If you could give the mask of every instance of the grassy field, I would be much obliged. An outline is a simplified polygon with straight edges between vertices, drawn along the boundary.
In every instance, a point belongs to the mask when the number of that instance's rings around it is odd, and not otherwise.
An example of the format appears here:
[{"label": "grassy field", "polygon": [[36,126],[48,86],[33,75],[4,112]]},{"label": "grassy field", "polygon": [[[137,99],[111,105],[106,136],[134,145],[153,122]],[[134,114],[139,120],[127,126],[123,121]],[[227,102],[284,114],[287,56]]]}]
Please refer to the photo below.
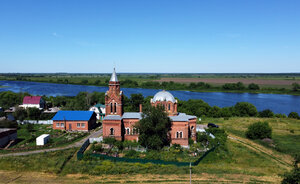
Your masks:
[{"label": "grassy field", "polygon": [[[270,118],[272,119],[252,118],[231,118],[225,121],[222,117],[217,119],[204,119],[202,123],[212,122],[218,124],[225,129],[229,135],[227,143],[227,149],[220,149],[209,154],[199,165],[192,167],[193,179],[193,183],[280,183],[282,174],[291,169],[292,159],[291,154],[299,152],[300,148],[299,138],[300,132],[300,120]],[[189,179],[189,168],[170,165],[163,165],[132,163],[118,162],[115,163],[110,161],[85,159],[78,161],[76,158],[76,149],[68,149],[70,150],[24,156],[0,158],[0,181],[9,181],[13,180],[13,183],[22,183],[31,182],[42,183],[46,181],[58,183],[188,183]],[[275,147],[266,144],[260,141],[253,141],[245,138],[244,134],[248,126],[252,123],[257,121],[267,121],[273,129],[273,138]],[[44,177],[42,181],[38,176]]]},{"label": "grassy field", "polygon": [[[29,182],[42,183],[46,181],[58,183],[115,183],[187,183],[189,180],[189,167],[184,167],[168,166],[149,164],[115,163],[108,161],[77,161],[75,154],[76,150],[70,148],[69,150],[25,156],[0,158],[0,181],[13,181],[13,183],[23,183]],[[287,171],[287,168],[282,166],[269,157],[254,150],[249,149],[235,141],[229,140],[228,145],[228,153],[224,153],[216,152],[211,154],[197,166],[192,168],[192,173],[193,183],[277,183],[281,180],[280,175]],[[38,176],[43,177],[43,179],[39,178]]]},{"label": "grassy field", "polygon": [[210,122],[218,124],[228,132],[232,134],[240,137],[245,138],[245,132],[250,124],[259,121],[267,121],[272,128],[273,132],[272,133],[272,138],[274,142],[272,145],[266,143],[262,141],[258,140],[256,142],[264,146],[282,153],[290,154],[299,153],[300,151],[300,120],[293,119],[287,118],[279,119],[281,118],[232,118],[225,120],[222,118],[207,118],[200,122],[205,124]]},{"label": "grassy field", "polygon": [[[5,150],[0,150],[0,153],[6,153],[19,151],[39,149],[55,147],[66,145],[81,139],[82,138],[88,134],[86,133],[75,132],[73,133],[66,132],[59,130],[54,130],[51,125],[45,125],[35,124],[30,128],[28,128],[28,125],[19,125],[18,128],[17,132],[18,136],[18,143]],[[36,146],[36,137],[37,137],[43,134],[50,134],[50,142],[44,146]]]}]

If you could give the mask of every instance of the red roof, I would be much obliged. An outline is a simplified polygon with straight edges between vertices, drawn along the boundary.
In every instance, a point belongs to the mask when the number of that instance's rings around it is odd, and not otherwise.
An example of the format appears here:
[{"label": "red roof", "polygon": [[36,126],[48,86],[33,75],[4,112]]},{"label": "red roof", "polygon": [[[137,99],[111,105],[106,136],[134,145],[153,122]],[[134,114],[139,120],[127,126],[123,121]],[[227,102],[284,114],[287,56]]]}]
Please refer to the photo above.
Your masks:
[{"label": "red roof", "polygon": [[23,100],[23,104],[40,104],[41,96],[25,96]]}]

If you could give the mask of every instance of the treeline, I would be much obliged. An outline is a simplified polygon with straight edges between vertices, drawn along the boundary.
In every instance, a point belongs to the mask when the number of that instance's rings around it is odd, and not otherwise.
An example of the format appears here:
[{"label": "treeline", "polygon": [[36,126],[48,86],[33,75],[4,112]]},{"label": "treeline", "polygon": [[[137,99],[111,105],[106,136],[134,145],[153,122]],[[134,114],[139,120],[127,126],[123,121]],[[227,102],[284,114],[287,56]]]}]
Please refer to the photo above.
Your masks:
[{"label": "treeline", "polygon": [[[253,83],[246,85],[241,82],[233,83],[227,83],[220,86],[212,86],[211,84],[203,82],[194,83],[194,82],[188,84],[175,82],[171,81],[167,82],[149,81],[143,82],[140,80],[136,80],[126,79],[126,76],[120,79],[121,87],[136,88],[143,88],[173,90],[180,90],[203,91],[225,91],[232,92],[236,91],[247,92],[269,92],[299,94],[300,90],[300,84],[296,83],[292,83],[291,89],[281,88],[272,88],[262,87],[257,84]],[[92,77],[93,75],[89,77],[81,76],[71,76],[67,77],[63,75],[58,77],[46,77],[44,76],[39,79],[36,78],[37,75],[32,76],[30,75],[16,75],[10,76],[5,77],[14,77],[5,79],[11,80],[32,81],[43,82],[56,83],[67,84],[86,85],[103,86],[107,86],[109,81],[109,75],[102,75],[102,77]],[[160,76],[151,75],[147,75],[148,79],[158,79]],[[143,78],[142,76],[138,76],[138,78]]]},{"label": "treeline", "polygon": [[[207,103],[202,100],[190,99],[192,100],[184,101],[178,100],[178,111],[181,112],[197,116],[198,117],[211,117],[216,118],[223,117],[227,118],[232,117],[267,117],[271,118],[272,117],[284,118],[288,117],[284,114],[275,114],[269,109],[258,112],[255,106],[247,102],[237,102],[234,106],[221,108],[216,106],[211,106]],[[43,97],[46,102],[48,107],[59,107],[63,110],[88,110],[90,106],[91,106],[97,103],[105,104],[105,93],[97,92],[90,93],[86,92],[80,92],[75,97],[61,96],[51,97],[43,96]],[[143,104],[143,106],[150,105],[150,100],[152,96],[145,97],[141,94],[131,94],[131,97],[124,96],[123,102],[124,112],[139,112],[139,104]],[[22,103],[22,98],[24,95],[28,95],[28,93],[16,93],[8,91],[0,93],[0,107],[7,107],[16,106]],[[300,119],[298,112],[292,112],[287,116],[290,118]]]}]

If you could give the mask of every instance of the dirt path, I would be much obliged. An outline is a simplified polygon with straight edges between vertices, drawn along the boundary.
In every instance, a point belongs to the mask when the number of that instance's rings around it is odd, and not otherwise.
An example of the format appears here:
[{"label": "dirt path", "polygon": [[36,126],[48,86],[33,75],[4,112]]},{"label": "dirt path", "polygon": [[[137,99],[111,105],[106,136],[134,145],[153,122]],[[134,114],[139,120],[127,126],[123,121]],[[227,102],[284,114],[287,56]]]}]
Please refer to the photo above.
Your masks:
[{"label": "dirt path", "polygon": [[[79,174],[70,174],[63,176],[61,176],[49,173],[33,172],[26,172],[4,171],[0,171],[0,183],[64,183],[68,183],[72,184],[76,183],[80,184],[87,183],[148,183],[156,183],[189,184],[189,175],[187,174],[177,175],[173,174],[169,175],[147,174],[142,175],[140,174],[135,174],[131,175],[127,174],[113,175],[106,175],[94,176]],[[277,176],[251,176],[244,174],[221,174],[223,175],[203,173],[201,174],[192,174],[192,184],[199,183],[227,183],[225,184],[232,183],[280,183],[281,178]]]},{"label": "dirt path", "polygon": [[228,137],[234,141],[235,141],[242,144],[247,147],[257,152],[259,152],[267,156],[273,160],[275,162],[281,166],[285,168],[290,169],[292,166],[293,160],[291,156],[286,154],[276,152],[271,149],[266,148],[263,146],[252,141],[248,139],[236,136],[230,133]]},{"label": "dirt path", "polygon": [[53,148],[37,150],[23,152],[11,153],[4,154],[0,154],[0,159],[1,157],[10,156],[18,156],[34,154],[39,153],[55,151],[67,149],[75,147],[80,147],[87,139],[92,138],[99,137],[102,133],[102,127],[100,130],[96,131],[92,131],[90,135],[87,137],[79,141],[78,141],[66,146]]}]

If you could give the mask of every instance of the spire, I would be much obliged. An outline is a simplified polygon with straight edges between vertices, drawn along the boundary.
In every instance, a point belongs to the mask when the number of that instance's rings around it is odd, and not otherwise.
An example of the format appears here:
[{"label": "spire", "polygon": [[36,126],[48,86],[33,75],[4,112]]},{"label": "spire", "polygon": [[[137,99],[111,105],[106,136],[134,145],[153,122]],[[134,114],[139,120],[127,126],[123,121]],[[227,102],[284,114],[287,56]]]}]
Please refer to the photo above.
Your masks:
[{"label": "spire", "polygon": [[117,75],[116,74],[115,67],[114,69],[110,79],[111,82],[118,82]]}]

